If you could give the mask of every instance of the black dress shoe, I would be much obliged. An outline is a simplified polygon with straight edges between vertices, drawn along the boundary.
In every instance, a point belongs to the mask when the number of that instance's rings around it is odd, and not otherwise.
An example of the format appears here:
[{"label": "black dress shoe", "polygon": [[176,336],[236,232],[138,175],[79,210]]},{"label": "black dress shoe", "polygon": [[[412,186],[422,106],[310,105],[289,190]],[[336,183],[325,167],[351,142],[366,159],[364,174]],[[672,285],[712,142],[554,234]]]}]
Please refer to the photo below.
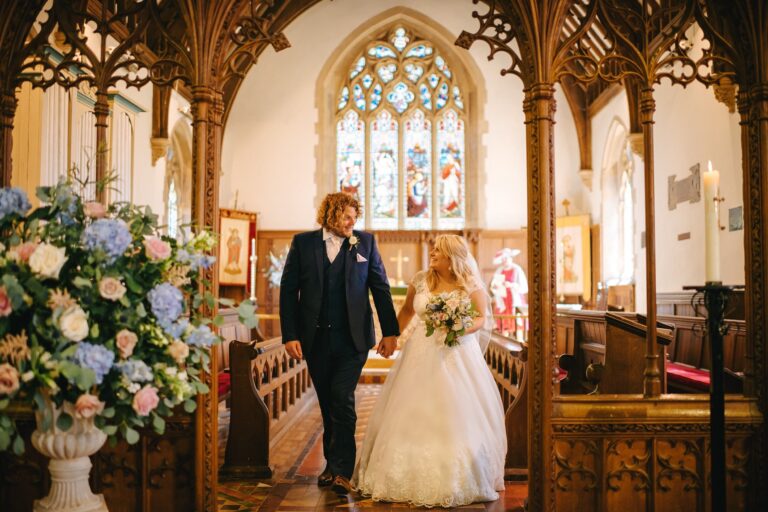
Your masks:
[{"label": "black dress shoe", "polygon": [[332,490],[338,494],[343,495],[349,494],[353,490],[350,482],[347,478],[337,474],[333,481]]},{"label": "black dress shoe", "polygon": [[330,486],[333,482],[334,476],[327,467],[319,476],[317,480],[317,485],[321,487],[325,487]]}]

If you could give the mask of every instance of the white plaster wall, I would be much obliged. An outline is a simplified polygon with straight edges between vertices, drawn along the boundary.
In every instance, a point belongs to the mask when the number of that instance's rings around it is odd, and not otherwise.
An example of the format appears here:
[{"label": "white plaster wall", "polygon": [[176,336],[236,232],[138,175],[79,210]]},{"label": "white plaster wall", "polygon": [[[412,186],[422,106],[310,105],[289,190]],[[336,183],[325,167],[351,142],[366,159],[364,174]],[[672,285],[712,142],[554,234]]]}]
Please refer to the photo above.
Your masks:
[{"label": "white plaster wall", "polygon": [[[667,206],[668,176],[675,175],[678,180],[687,176],[689,167],[699,162],[705,171],[708,159],[721,173],[721,195],[725,197],[722,207],[721,223],[727,227],[727,209],[743,205],[740,138],[738,114],[729,114],[726,106],[716,101],[712,91],[697,83],[689,85],[687,89],[666,84],[655,87],[656,110],[654,132],[655,162],[656,262],[657,292],[670,292],[681,291],[683,285],[701,284],[705,281],[704,262],[704,199],[696,203],[681,203],[671,212]],[[629,127],[626,95],[622,92],[594,117],[592,124],[594,179],[590,203],[593,214],[599,218],[601,193],[599,185],[603,159],[611,122],[616,118]],[[635,238],[636,260],[637,310],[645,311],[645,250],[640,248],[640,234],[644,229],[643,160],[635,158],[635,209],[636,227]],[[743,231],[731,231],[721,231],[721,278],[725,283],[744,284],[744,258]],[[678,242],[678,234],[690,233],[690,239]]]},{"label": "white plaster wall", "polygon": [[[260,229],[312,229],[318,185],[315,181],[318,112],[315,103],[316,81],[322,67],[342,41],[359,26],[383,11],[400,6],[418,11],[431,18],[457,36],[463,30],[474,30],[477,22],[470,16],[474,9],[485,9],[464,0],[337,0],[318,4],[299,17],[285,30],[292,47],[277,54],[269,48],[244,81],[230,115],[224,137],[221,192],[222,207],[233,207],[235,192],[239,190],[239,208],[261,212]],[[514,76],[501,77],[499,71],[509,62],[499,55],[499,61],[487,62],[488,47],[478,43],[469,51],[482,73],[486,92],[486,103],[480,106],[486,124],[481,142],[481,155],[484,159],[485,176],[480,178],[480,226],[489,229],[516,229],[527,224],[524,116],[522,110],[523,93],[521,81]],[[579,163],[577,142],[566,100],[558,93],[556,136],[557,187],[558,197],[582,195],[577,174]],[[566,190],[575,184],[576,192]]]}]

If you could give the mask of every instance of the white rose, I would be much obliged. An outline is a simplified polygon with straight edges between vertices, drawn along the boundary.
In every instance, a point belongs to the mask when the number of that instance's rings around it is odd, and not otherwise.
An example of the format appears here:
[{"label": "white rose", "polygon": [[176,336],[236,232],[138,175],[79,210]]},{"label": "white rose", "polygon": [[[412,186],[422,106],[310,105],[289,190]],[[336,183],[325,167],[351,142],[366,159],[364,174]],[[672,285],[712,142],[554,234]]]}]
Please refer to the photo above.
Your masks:
[{"label": "white rose", "polygon": [[82,341],[89,333],[88,318],[85,312],[78,306],[73,306],[64,311],[59,320],[59,327],[63,335],[67,338],[73,341]]},{"label": "white rose", "polygon": [[99,291],[101,296],[106,299],[114,301],[120,300],[126,294],[126,288],[118,279],[111,277],[103,277],[99,283]]},{"label": "white rose", "polygon": [[29,262],[30,267],[33,272],[42,276],[51,278],[58,279],[59,273],[64,264],[67,260],[65,248],[61,248],[45,243],[40,243],[30,257]]}]

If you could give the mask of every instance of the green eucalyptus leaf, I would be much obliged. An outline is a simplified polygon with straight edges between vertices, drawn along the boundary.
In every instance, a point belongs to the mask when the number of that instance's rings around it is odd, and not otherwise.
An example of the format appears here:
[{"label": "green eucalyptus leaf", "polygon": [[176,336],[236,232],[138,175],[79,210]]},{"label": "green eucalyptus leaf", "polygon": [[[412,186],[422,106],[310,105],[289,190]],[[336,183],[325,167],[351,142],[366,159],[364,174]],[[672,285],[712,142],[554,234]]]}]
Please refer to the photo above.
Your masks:
[{"label": "green eucalyptus leaf", "polygon": [[101,416],[102,416],[106,418],[112,418],[116,415],[115,414],[116,411],[114,407],[107,407],[102,411]]},{"label": "green eucalyptus leaf", "polygon": [[116,434],[118,429],[117,426],[113,425],[105,425],[101,430],[106,434],[109,436],[112,436]]},{"label": "green eucalyptus leaf", "polygon": [[62,412],[57,419],[56,424],[58,429],[66,432],[70,429],[73,423],[73,419],[71,415],[67,413]]},{"label": "green eucalyptus leaf", "polygon": [[153,420],[153,426],[156,432],[161,435],[165,432],[166,423],[164,419],[158,415],[154,415]]},{"label": "green eucalyptus leaf", "polygon": [[0,429],[0,452],[7,450],[11,442],[11,437],[9,432],[3,429]]},{"label": "green eucalyptus leaf", "polygon": [[91,288],[93,283],[89,280],[80,276],[76,276],[72,281],[72,284],[76,287],[81,289],[86,288]]},{"label": "green eucalyptus leaf", "polygon": [[99,337],[100,331],[98,323],[94,322],[91,327],[90,332],[90,337],[94,339],[98,339]]},{"label": "green eucalyptus leaf", "polygon": [[190,399],[186,400],[185,400],[183,405],[184,409],[187,413],[191,413],[195,411],[197,405],[195,401]]},{"label": "green eucalyptus leaf", "polygon": [[140,437],[138,432],[130,427],[126,427],[125,430],[124,435],[127,442],[132,445],[138,442]]},{"label": "green eucalyptus leaf", "polygon": [[132,292],[138,294],[142,294],[144,290],[139,283],[135,280],[131,274],[125,274],[124,276],[126,287]]},{"label": "green eucalyptus leaf", "polygon": [[25,449],[24,441],[20,435],[17,435],[14,440],[12,449],[14,454],[18,456],[22,455],[24,453]]}]

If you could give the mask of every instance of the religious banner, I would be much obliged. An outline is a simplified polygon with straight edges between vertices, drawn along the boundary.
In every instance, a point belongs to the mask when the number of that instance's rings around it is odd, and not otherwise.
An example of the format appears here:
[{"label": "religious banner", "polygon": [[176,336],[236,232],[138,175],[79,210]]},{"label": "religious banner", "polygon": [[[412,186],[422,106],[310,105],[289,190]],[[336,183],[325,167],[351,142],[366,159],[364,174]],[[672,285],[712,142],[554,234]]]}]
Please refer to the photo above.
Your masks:
[{"label": "religious banner", "polygon": [[557,273],[557,292],[558,296],[572,295],[580,295],[585,302],[591,298],[591,253],[589,215],[578,215],[558,218],[556,222],[556,251]]},{"label": "religious banner", "polygon": [[250,273],[250,258],[255,255],[256,224],[257,214],[252,212],[228,209],[221,209],[220,220],[220,233],[218,263],[220,285],[239,286],[248,287]]}]

